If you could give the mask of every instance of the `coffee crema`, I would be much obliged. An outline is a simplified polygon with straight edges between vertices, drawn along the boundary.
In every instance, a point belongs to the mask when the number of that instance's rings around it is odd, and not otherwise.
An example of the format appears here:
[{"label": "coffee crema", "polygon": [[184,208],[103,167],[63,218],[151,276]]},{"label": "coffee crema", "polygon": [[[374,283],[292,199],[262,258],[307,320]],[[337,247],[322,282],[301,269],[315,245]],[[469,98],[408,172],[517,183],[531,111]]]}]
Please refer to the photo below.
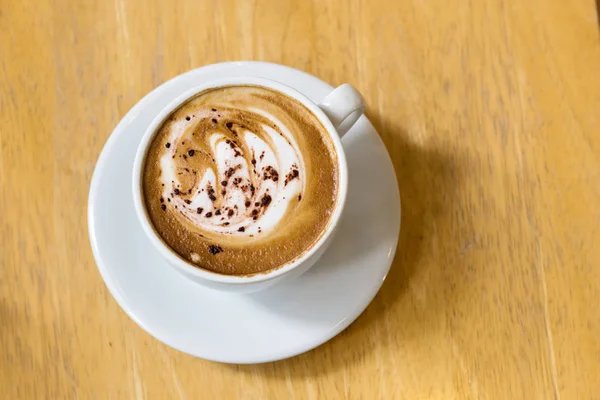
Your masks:
[{"label": "coffee crema", "polygon": [[326,130],[317,118],[300,102],[272,89],[256,86],[227,86],[203,91],[174,111],[157,130],[145,159],[142,182],[145,205],[154,228],[166,244],[183,258],[201,268],[227,275],[248,275],[267,271],[280,267],[304,254],[321,236],[327,227],[336,202],[339,174],[334,146]]}]

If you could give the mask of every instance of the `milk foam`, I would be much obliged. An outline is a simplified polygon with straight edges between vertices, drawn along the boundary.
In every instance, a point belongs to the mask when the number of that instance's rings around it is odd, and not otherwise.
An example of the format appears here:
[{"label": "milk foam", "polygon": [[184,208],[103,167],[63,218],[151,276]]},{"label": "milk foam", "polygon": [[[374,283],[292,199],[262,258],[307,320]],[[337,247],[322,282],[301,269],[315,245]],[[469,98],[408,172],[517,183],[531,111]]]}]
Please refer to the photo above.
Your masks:
[{"label": "milk foam", "polygon": [[166,149],[160,158],[162,194],[169,202],[177,218],[185,218],[201,231],[219,235],[254,236],[272,230],[282,219],[290,205],[304,189],[305,181],[304,161],[291,132],[281,121],[265,111],[253,108],[247,110],[269,120],[269,124],[261,124],[262,134],[260,135],[245,128],[237,130],[237,142],[231,142],[222,131],[222,127],[215,125],[214,130],[207,132],[210,148],[200,150],[209,152],[217,168],[207,168],[199,178],[189,194],[173,196],[173,192],[182,187],[179,177],[181,166],[179,159],[175,157],[178,145],[189,131],[202,119],[210,118],[211,114],[208,110],[197,113],[189,120],[180,120],[173,123],[169,135],[169,142],[174,144]]}]

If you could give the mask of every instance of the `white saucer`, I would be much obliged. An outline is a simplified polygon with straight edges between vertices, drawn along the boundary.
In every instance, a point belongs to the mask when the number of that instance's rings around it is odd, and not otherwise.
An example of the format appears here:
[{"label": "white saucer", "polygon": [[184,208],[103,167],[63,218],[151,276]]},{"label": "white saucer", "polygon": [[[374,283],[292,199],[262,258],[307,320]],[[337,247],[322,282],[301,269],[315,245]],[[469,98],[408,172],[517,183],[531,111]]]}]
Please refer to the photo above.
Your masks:
[{"label": "white saucer", "polygon": [[386,150],[376,131],[366,117],[362,117],[343,140],[348,160],[350,180],[347,205],[338,234],[328,251],[315,266],[300,278],[251,295],[238,295],[218,292],[206,289],[186,279],[170,267],[151,246],[140,227],[132,204],[131,177],[133,160],[138,143],[145,129],[158,112],[181,93],[205,80],[245,75],[266,77],[290,85],[317,102],[333,88],[317,78],[294,69],[273,64],[254,62],[235,62],[212,65],[194,70],[168,81],[147,95],[128,112],[115,129],[106,144],[97,163],[90,189],[88,214],[89,232],[94,255],[101,274],[108,288],[122,309],[141,327],[154,337],[173,348],[201,358],[228,363],[259,363],[287,358],[312,349],[334,337],[357,318],[377,293],[391,265],[399,235],[400,221],[400,199],[393,167]]}]

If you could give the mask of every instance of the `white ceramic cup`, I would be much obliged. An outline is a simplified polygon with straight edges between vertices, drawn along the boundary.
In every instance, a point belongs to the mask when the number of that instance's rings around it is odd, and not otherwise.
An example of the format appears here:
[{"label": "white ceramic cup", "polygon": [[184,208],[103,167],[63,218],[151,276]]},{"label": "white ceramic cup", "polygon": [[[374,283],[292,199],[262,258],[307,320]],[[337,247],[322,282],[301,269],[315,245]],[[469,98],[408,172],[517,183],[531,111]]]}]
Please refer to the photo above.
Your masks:
[{"label": "white ceramic cup", "polygon": [[[207,82],[191,89],[178,97],[160,112],[148,127],[140,142],[134,162],[132,187],[135,209],[143,230],[152,244],[160,253],[177,271],[196,283],[215,289],[232,292],[245,293],[259,291],[279,282],[299,276],[313,266],[331,243],[342,214],[347,196],[348,172],[345,155],[340,138],[361,116],[365,107],[363,98],[355,88],[348,84],[344,84],[335,89],[317,105],[305,96],[289,86],[268,79],[252,77],[238,77]],[[326,129],[332,140],[337,155],[339,174],[338,196],[329,223],[320,238],[301,256],[273,270],[248,276],[224,275],[212,272],[195,266],[181,257],[166,244],[155,230],[151,222],[144,203],[142,187],[143,168],[148,149],[156,132],[171,113],[196,95],[208,89],[223,87],[234,85],[252,85],[270,88],[299,101],[315,115]]]}]

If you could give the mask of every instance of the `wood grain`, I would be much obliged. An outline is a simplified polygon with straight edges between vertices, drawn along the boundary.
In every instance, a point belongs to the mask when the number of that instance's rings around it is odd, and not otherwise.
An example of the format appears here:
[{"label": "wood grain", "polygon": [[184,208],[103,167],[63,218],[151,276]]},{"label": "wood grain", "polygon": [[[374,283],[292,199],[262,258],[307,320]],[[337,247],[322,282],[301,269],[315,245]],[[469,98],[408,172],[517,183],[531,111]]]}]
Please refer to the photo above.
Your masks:
[{"label": "wood grain", "polygon": [[[418,0],[244,1],[128,1],[2,0],[0,12],[0,397],[8,399],[74,398],[365,399],[598,399],[600,390],[600,42],[595,0],[467,1]],[[403,202],[402,230],[394,265],[380,293],[362,316],[337,338],[309,353],[285,361],[255,366],[230,366],[199,360],[168,348],[142,331],[123,313],[107,291],[97,271],[87,238],[86,201],[93,169],[104,142],[121,117],[147,92],[169,78],[204,64],[237,59],[267,60],[305,70],[335,85],[348,81],[360,89],[368,103],[368,114],[380,133],[395,164]]]}]

